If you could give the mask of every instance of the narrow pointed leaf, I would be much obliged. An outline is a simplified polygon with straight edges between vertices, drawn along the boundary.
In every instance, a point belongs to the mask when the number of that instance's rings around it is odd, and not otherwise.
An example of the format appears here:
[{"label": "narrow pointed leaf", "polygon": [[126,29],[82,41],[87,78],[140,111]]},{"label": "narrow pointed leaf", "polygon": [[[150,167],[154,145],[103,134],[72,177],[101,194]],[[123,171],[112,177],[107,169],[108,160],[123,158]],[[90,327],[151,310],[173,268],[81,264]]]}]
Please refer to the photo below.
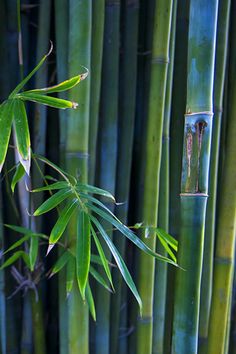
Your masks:
[{"label": "narrow pointed leaf", "polygon": [[33,233],[29,233],[27,234],[18,240],[9,247],[3,254],[5,254],[15,249],[20,246],[26,241],[30,239],[32,236],[32,238],[36,238],[40,237],[41,234]]},{"label": "narrow pointed leaf", "polygon": [[30,266],[30,270],[33,271],[34,269],[38,254],[39,239],[36,237],[31,237],[30,244],[29,254]]},{"label": "narrow pointed leaf", "polygon": [[155,228],[155,232],[164,240],[176,251],[178,250],[178,241],[175,239],[164,230],[160,228]]},{"label": "narrow pointed leaf", "polygon": [[49,239],[49,244],[55,244],[60,238],[65,230],[66,227],[69,222],[72,215],[77,207],[78,207],[77,200],[74,200],[65,206],[51,232]]},{"label": "narrow pointed leaf", "polygon": [[58,259],[54,265],[51,271],[50,276],[50,277],[54,275],[60,271],[67,263],[71,257],[71,254],[67,251],[63,253]]},{"label": "narrow pointed leaf", "polygon": [[163,238],[158,235],[157,235],[159,240],[163,247],[169,255],[173,260],[175,263],[176,261],[176,257],[168,245],[168,244]]},{"label": "narrow pointed leaf", "polygon": [[30,137],[27,116],[26,111],[24,103],[20,100],[15,98],[14,103],[14,126],[16,141],[17,149],[19,157],[20,162],[24,168],[27,174],[29,175],[31,158],[30,143]]},{"label": "narrow pointed leaf", "polygon": [[18,251],[16,252],[4,262],[0,268],[0,270],[1,270],[11,265],[17,261],[18,259],[22,257],[28,267],[30,268],[30,264],[28,255],[23,251]]},{"label": "narrow pointed leaf", "polygon": [[15,225],[5,224],[3,225],[5,226],[16,232],[18,232],[18,233],[27,235],[31,236],[35,236],[48,240],[48,236],[42,233],[35,233],[30,229],[23,227]]},{"label": "narrow pointed leaf", "polygon": [[76,245],[76,259],[77,273],[77,277],[78,283],[82,298],[85,299],[85,292],[89,271],[90,263],[91,247],[90,224],[90,220],[88,214],[82,210],[80,210],[78,220],[78,231]]},{"label": "narrow pointed leaf", "polygon": [[79,105],[75,102],[74,102],[63,99],[50,96],[42,95],[43,94],[31,93],[23,92],[17,95],[17,97],[21,99],[26,101],[30,101],[49,106],[54,108],[63,109],[69,109],[67,108],[76,109],[78,106]]},{"label": "narrow pointed leaf", "polygon": [[102,226],[98,221],[97,219],[92,216],[91,215],[91,219],[99,232],[108,246],[113,256],[122,275],[125,281],[130,289],[134,295],[139,305],[140,311],[141,314],[142,312],[142,302],[136,287],[130,274],[124,261],[113,243],[105,231]]},{"label": "narrow pointed leaf", "polygon": [[106,258],[105,254],[103,250],[100,242],[97,236],[95,231],[94,231],[93,227],[91,227],[91,231],[97,248],[100,258],[100,260],[104,268],[106,274],[113,290],[114,291],[115,291],[112,280],[112,278],[108,262]]},{"label": "narrow pointed leaf", "polygon": [[96,187],[86,184],[78,183],[77,186],[78,191],[86,191],[86,192],[95,194],[103,196],[110,199],[114,202],[115,202],[115,199],[113,195],[109,192],[100,188]]},{"label": "narrow pointed leaf", "polygon": [[13,119],[12,101],[9,100],[2,103],[0,107],[0,172],[1,172],[6,156],[7,151],[11,132],[11,127]]},{"label": "narrow pointed leaf", "polygon": [[51,210],[57,206],[67,198],[72,195],[71,192],[71,190],[67,189],[69,190],[60,190],[47,199],[34,213],[34,216],[38,216],[43,214]]},{"label": "narrow pointed leaf", "polygon": [[96,320],[96,314],[95,305],[91,289],[89,283],[87,283],[85,294],[85,296],[89,309],[90,312],[92,317],[94,320],[95,322]]},{"label": "narrow pointed leaf", "polygon": [[23,164],[18,164],[18,165],[12,179],[11,185],[11,189],[14,194],[15,187],[18,182],[22,179],[25,174],[25,171],[23,166],[21,165]]},{"label": "narrow pointed leaf", "polygon": [[111,289],[106,281],[102,276],[96,269],[91,266],[90,267],[89,271],[90,273],[98,283],[100,283],[104,288],[110,292],[112,292],[112,290]]},{"label": "narrow pointed leaf", "polygon": [[167,262],[173,265],[178,267],[178,266],[175,262],[170,259],[152,251],[145,243],[141,240],[126,226],[112,217],[112,216],[90,203],[87,203],[87,206],[93,211],[110,223],[126,237],[131,241],[139,248],[143,251],[151,256],[154,256],[156,259]]},{"label": "narrow pointed leaf", "polygon": [[56,182],[52,184],[47,185],[43,187],[41,187],[31,190],[31,192],[40,192],[45,191],[56,190],[65,189],[69,187],[69,184],[67,182],[61,181],[60,182]]},{"label": "narrow pointed leaf", "polygon": [[9,98],[14,98],[17,93],[23,88],[30,79],[39,69],[43,64],[48,56],[51,54],[52,50],[52,43],[49,52],[45,55],[43,57],[34,69],[28,74],[26,78],[21,81],[16,87],[10,95]]},{"label": "narrow pointed leaf", "polygon": [[36,89],[25,91],[27,93],[31,93],[44,94],[61,92],[69,90],[75,86],[79,84],[79,82],[83,80],[88,76],[88,72],[81,74],[64,81],[56,85],[49,87],[38,89]]}]

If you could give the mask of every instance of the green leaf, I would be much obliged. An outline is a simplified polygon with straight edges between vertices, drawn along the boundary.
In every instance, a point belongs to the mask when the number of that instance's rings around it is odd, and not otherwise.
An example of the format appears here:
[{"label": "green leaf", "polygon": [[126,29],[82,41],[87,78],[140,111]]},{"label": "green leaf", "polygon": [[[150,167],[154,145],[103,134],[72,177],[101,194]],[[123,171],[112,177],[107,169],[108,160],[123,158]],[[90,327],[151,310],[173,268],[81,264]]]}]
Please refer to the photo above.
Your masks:
[{"label": "green leaf", "polygon": [[11,132],[11,127],[13,119],[12,100],[11,100],[3,102],[0,106],[0,172],[1,172],[6,156],[7,151]]},{"label": "green leaf", "polygon": [[106,274],[113,290],[114,291],[115,291],[112,280],[112,278],[109,266],[108,261],[106,258],[105,254],[103,250],[100,242],[92,226],[91,227],[91,231],[97,248],[100,258],[102,264],[104,268]]},{"label": "green leaf", "polygon": [[27,116],[24,103],[20,100],[18,99],[14,99],[14,128],[16,140],[16,145],[19,158],[20,162],[24,168],[27,174],[29,175],[31,159],[30,141],[30,137],[28,123]]},{"label": "green leaf", "polygon": [[54,190],[65,189],[69,187],[69,184],[67,182],[63,181],[58,181],[60,182],[56,182],[52,184],[51,184],[41,187],[31,190],[31,192],[36,192],[49,191]]},{"label": "green leaf", "polygon": [[87,72],[76,76],[62,82],[56,85],[49,87],[38,89],[36,89],[25,91],[27,93],[35,93],[42,94],[55,93],[69,90],[75,86],[78,85],[79,82],[85,79],[88,75],[88,70]]},{"label": "green leaf", "polygon": [[71,109],[75,109],[78,107],[78,103],[59,98],[44,95],[35,93],[22,92],[16,96],[18,98],[25,101],[30,101],[34,102],[48,106],[55,108],[62,109],[66,109],[70,108]]},{"label": "green leaf", "polygon": [[42,66],[46,59],[51,53],[53,48],[52,44],[51,42],[51,46],[49,52],[44,56],[43,57],[37,65],[27,76],[27,77],[22,80],[16,87],[10,95],[9,98],[14,98],[17,93],[23,88],[30,79],[39,69]]},{"label": "green leaf", "polygon": [[170,259],[159,254],[154,252],[126,226],[119,221],[118,221],[113,217],[109,214],[90,203],[88,202],[85,204],[93,211],[110,223],[126,237],[131,241],[139,248],[143,251],[151,256],[152,256],[159,260],[167,262],[173,265],[178,267],[178,266],[175,262]]},{"label": "green leaf", "polygon": [[85,297],[89,307],[90,312],[95,322],[96,320],[96,314],[95,305],[91,289],[89,283],[87,282],[86,290],[85,293]]},{"label": "green leaf", "polygon": [[103,209],[114,218],[119,222],[121,221],[112,213],[112,212],[109,208],[100,201],[92,196],[87,194],[81,193],[80,192],[80,197],[84,199],[88,199],[87,200],[92,202],[92,203],[96,204]]},{"label": "green leaf", "polygon": [[47,199],[44,203],[40,205],[34,213],[34,214],[32,215],[37,216],[41,215],[53,209],[57,206],[67,198],[72,195],[71,190],[69,189],[67,190],[60,190]]},{"label": "green leaf", "polygon": [[75,259],[72,257],[70,257],[67,263],[67,270],[66,285],[66,289],[67,297],[68,297],[72,290],[74,282],[75,276]]},{"label": "green leaf", "polygon": [[40,237],[41,234],[33,233],[27,233],[27,234],[18,240],[9,247],[3,254],[5,254],[11,251],[20,246],[25,242],[31,238],[32,237],[36,237],[36,238]]},{"label": "green leaf", "polygon": [[68,251],[65,251],[58,259],[54,265],[51,271],[50,276],[50,277],[54,275],[60,271],[67,263],[72,256],[71,255]]},{"label": "green leaf", "polygon": [[168,243],[176,252],[178,249],[178,241],[170,235],[163,229],[159,228],[154,228],[154,230],[159,237],[166,241],[166,243]]},{"label": "green leaf", "polygon": [[11,188],[11,189],[14,194],[15,187],[18,182],[22,179],[25,174],[25,171],[22,165],[23,164],[18,164],[18,165],[14,174],[13,179],[12,177]]},{"label": "green leaf", "polygon": [[82,298],[85,299],[85,291],[89,272],[90,262],[91,248],[90,225],[90,220],[88,214],[82,210],[80,210],[78,220],[78,230],[76,244],[76,259],[77,277],[78,283]]},{"label": "green leaf", "polygon": [[107,282],[106,281],[98,271],[96,271],[96,269],[91,266],[90,267],[89,271],[90,273],[98,283],[100,283],[104,288],[110,292],[112,292],[112,291]]},{"label": "green leaf", "polygon": [[79,192],[84,191],[94,194],[101,195],[112,200],[114,203],[115,201],[115,199],[113,195],[107,191],[87,184],[77,183],[77,188]]},{"label": "green leaf", "polygon": [[122,275],[125,281],[130,289],[134,295],[139,305],[140,311],[141,314],[142,312],[142,302],[136,287],[130,274],[124,261],[113,243],[102,226],[98,221],[97,219],[92,216],[90,216],[91,219],[94,224],[108,246],[113,256]]},{"label": "green leaf", "polygon": [[0,270],[1,270],[11,265],[17,261],[18,259],[22,257],[27,266],[30,268],[30,264],[28,255],[23,251],[18,251],[16,252],[4,262],[0,268]]},{"label": "green leaf", "polygon": [[29,254],[30,266],[30,270],[33,271],[34,269],[38,254],[38,251],[39,241],[37,237],[31,237],[30,244]]},{"label": "green leaf", "polygon": [[53,245],[54,244],[59,240],[63,233],[72,215],[77,207],[78,207],[77,200],[75,200],[67,204],[61,213],[58,219],[51,232],[49,239],[49,245]]},{"label": "green leaf", "polygon": [[31,236],[31,235],[35,236],[48,240],[48,236],[47,236],[44,234],[40,233],[36,233],[34,232],[30,229],[23,227],[15,225],[5,224],[3,225],[5,226],[16,232],[18,232],[18,233],[27,235]]}]

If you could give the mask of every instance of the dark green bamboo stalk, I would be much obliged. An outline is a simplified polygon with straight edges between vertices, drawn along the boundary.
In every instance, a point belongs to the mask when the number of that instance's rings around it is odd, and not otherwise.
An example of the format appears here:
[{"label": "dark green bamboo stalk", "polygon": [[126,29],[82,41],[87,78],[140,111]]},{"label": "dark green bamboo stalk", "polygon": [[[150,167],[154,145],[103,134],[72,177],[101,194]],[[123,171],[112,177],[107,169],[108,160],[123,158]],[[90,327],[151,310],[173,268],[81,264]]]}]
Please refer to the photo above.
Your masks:
[{"label": "dark green bamboo stalk", "polygon": [[89,137],[89,181],[93,186],[95,179],[96,155],[97,135],[99,119],[99,108],[101,85],[102,59],[103,51],[104,20],[105,16],[105,0],[98,0],[92,2],[92,37],[91,60],[91,85],[94,89],[91,91],[90,104],[90,114]]},{"label": "dark green bamboo stalk", "polygon": [[[68,77],[68,33],[69,17],[68,0],[57,0],[55,3],[55,24],[56,46],[57,77],[59,82],[65,81]],[[58,284],[59,292],[59,336],[60,354],[68,354],[68,315],[67,311],[66,290],[65,283],[66,285],[66,269],[63,269],[59,274],[59,280]],[[64,110],[59,111],[60,140],[59,144],[60,156],[60,165],[64,167],[65,165],[65,152],[67,133],[67,128],[68,112]],[[62,97],[66,97],[65,93],[63,93]],[[61,251],[59,248],[59,255]]]},{"label": "dark green bamboo stalk", "polygon": [[[226,338],[227,320],[230,303],[230,299],[232,288],[232,283],[234,264],[235,238],[236,230],[236,196],[235,192],[236,188],[236,145],[235,136],[236,132],[235,115],[236,104],[235,106],[236,88],[235,76],[236,54],[236,44],[235,39],[232,35],[231,40],[229,72],[229,93],[228,114],[226,130],[225,151],[221,181],[222,181],[220,191],[218,207],[218,213],[215,256],[214,263],[214,279],[210,317],[209,330],[208,353],[224,353],[224,350]],[[233,19],[231,33],[235,30],[236,23]],[[236,10],[235,3],[233,3],[232,13]]]},{"label": "dark green bamboo stalk", "polygon": [[[100,113],[99,134],[98,138],[100,142],[98,149],[98,155],[97,184],[104,189],[109,191],[114,194],[115,192],[116,165],[117,149],[117,129],[118,107],[118,75],[119,53],[119,27],[120,5],[120,1],[114,0],[105,0],[105,7],[104,43],[103,48],[102,79],[101,94]],[[96,290],[97,320],[95,339],[95,354],[110,354],[110,294],[104,289],[99,284]],[[112,231],[108,235],[112,238]],[[108,258],[111,258],[108,253]]]},{"label": "dark green bamboo stalk", "polygon": [[[137,61],[139,1],[135,0],[126,0],[121,10],[121,54],[120,63],[119,102],[118,135],[117,169],[116,176],[116,197],[117,201],[124,202],[124,204],[116,207],[116,215],[123,223],[127,223],[127,218],[129,203],[129,195],[132,153],[133,140],[135,109],[136,87],[136,79]],[[123,353],[127,351],[127,337],[126,333],[127,329],[127,298],[126,285],[122,283],[122,277],[116,270],[113,276],[116,292],[111,301],[111,353]],[[124,238],[120,237],[118,233],[114,233],[114,242],[123,258],[125,255],[125,248],[126,244]]]},{"label": "dark green bamboo stalk", "polygon": [[[166,91],[163,129],[162,144],[163,142],[162,151],[160,177],[160,191],[162,191],[159,196],[159,203],[160,207],[158,211],[158,227],[160,227],[168,232],[169,226],[169,174],[170,154],[169,156],[170,148],[170,118],[171,110],[172,86],[174,63],[175,36],[176,28],[177,2],[175,0],[173,7],[171,25],[170,50],[170,64],[168,69]],[[154,302],[153,309],[153,316],[154,320],[153,329],[153,344],[152,353],[159,353],[157,354],[165,353],[164,348],[165,321],[166,315],[166,299],[167,277],[167,264],[163,263],[157,266],[155,277]],[[162,244],[157,244],[157,252],[162,254],[163,250]]]},{"label": "dark green bamboo stalk", "polygon": [[[73,101],[79,102],[80,106],[78,110],[69,112],[68,117],[66,148],[66,168],[68,172],[74,175],[79,175],[81,181],[86,183],[88,176],[88,149],[89,127],[89,110],[90,88],[90,78],[87,78],[80,86],[70,91],[69,98]],[[91,28],[92,2],[84,0],[82,1],[70,0],[69,5],[69,39],[68,62],[68,69],[69,77],[76,75],[84,70],[81,65],[86,66],[90,71],[91,41]],[[76,279],[68,299],[68,338],[69,354],[88,353],[88,307],[81,299]],[[77,228],[77,216],[75,216],[71,222],[68,232],[69,243],[74,248],[76,238]]]},{"label": "dark green bamboo stalk", "polygon": [[[159,191],[159,179],[161,159],[162,135],[162,131],[164,115],[164,107],[168,64],[169,56],[169,45],[171,24],[172,6],[172,1],[156,1],[152,55],[151,78],[150,87],[148,109],[147,138],[145,148],[145,162],[146,164],[144,174],[144,196],[142,218],[145,226],[156,227],[157,221],[158,193]],[[140,254],[139,265],[139,274],[138,287],[143,303],[143,317],[138,319],[137,336],[137,353],[151,353],[152,349],[153,313],[154,274],[154,259],[150,258],[143,254]],[[155,249],[156,242],[154,233],[150,233],[147,239],[143,238],[150,248]]]},{"label": "dark green bamboo stalk", "polygon": [[207,207],[205,234],[204,254],[203,263],[203,271],[201,289],[200,317],[199,328],[199,353],[205,353],[206,349],[208,332],[212,287],[213,265],[214,244],[216,217],[216,209],[218,166],[219,154],[220,136],[223,105],[223,96],[225,80],[225,73],[228,44],[229,13],[230,7],[230,1],[225,1],[219,0],[219,15],[217,29],[217,39],[215,73],[214,88],[214,117],[213,126],[212,145],[210,167],[209,196]]},{"label": "dark green bamboo stalk", "polygon": [[[1,352],[2,354],[6,354],[6,326],[6,308],[5,287],[5,282],[4,271],[1,271],[0,274],[0,325],[0,344]],[[1,189],[1,185],[0,187],[0,206],[1,204],[0,211],[0,249],[4,249],[4,237],[2,223],[2,209],[3,203]]]},{"label": "dark green bamboo stalk", "polygon": [[218,1],[192,1],[190,4],[188,64],[187,101],[186,108],[183,151],[181,191],[181,221],[179,251],[179,263],[185,270],[178,270],[176,284],[172,347],[172,353],[190,354],[197,353],[198,323],[199,321],[200,287],[202,264],[204,232],[208,186],[209,163],[213,109],[213,86],[216,32]]}]

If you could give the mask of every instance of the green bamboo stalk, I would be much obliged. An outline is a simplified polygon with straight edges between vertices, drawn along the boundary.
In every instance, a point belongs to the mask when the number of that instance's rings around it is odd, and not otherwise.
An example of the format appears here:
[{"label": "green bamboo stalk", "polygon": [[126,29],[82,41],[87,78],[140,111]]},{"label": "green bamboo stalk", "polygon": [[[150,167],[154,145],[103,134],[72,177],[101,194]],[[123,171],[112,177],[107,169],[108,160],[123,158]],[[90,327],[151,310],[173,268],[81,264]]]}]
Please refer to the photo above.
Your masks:
[{"label": "green bamboo stalk", "polygon": [[[170,48],[170,64],[168,68],[166,91],[163,129],[162,142],[163,143],[162,150],[160,180],[160,189],[162,192],[159,196],[159,203],[160,207],[158,211],[158,226],[167,231],[168,233],[169,225],[169,174],[170,154],[169,156],[170,148],[170,121],[171,109],[172,89],[174,62],[175,36],[176,28],[177,2],[174,2],[173,7],[171,25]],[[157,354],[165,353],[164,347],[166,308],[167,271],[168,269],[167,264],[163,263],[158,265],[155,274],[154,302],[153,309],[153,316],[154,320],[153,327],[153,338],[152,353],[159,353]],[[163,252],[161,244],[157,244],[157,252],[161,253]]]},{"label": "green bamboo stalk", "polygon": [[[218,215],[216,241],[216,247],[214,263],[214,278],[210,318],[209,329],[208,353],[212,352],[219,353],[224,353],[224,348],[226,336],[227,322],[227,317],[229,309],[230,296],[232,289],[232,282],[234,263],[234,253],[235,243],[236,223],[235,214],[236,196],[235,192],[236,188],[235,182],[236,178],[235,158],[236,144],[235,140],[236,126],[234,117],[236,108],[235,103],[236,88],[235,75],[236,51],[235,38],[231,37],[231,45],[229,71],[229,93],[228,114],[225,147],[225,155],[224,157],[218,208]],[[235,21],[232,21],[232,27],[231,31],[235,30]],[[235,2],[232,9],[232,15],[235,10]]]},{"label": "green bamboo stalk", "polygon": [[[57,75],[58,81],[61,82],[68,78],[68,29],[69,17],[68,0],[59,0],[55,2],[55,24],[56,46],[56,53]],[[59,336],[60,354],[68,354],[68,316],[67,312],[66,291],[65,282],[66,284],[66,269],[62,269],[62,270],[59,274],[59,280],[58,284],[59,292]],[[65,151],[67,132],[67,128],[68,112],[64,110],[60,110],[59,113],[60,139],[59,145],[60,155],[60,164],[63,168],[65,165]],[[65,98],[66,96],[64,92],[61,96]],[[59,254],[61,254],[61,249],[59,249]]]},{"label": "green bamboo stalk", "polygon": [[46,353],[45,331],[45,327],[43,317],[43,313],[42,302],[35,299],[35,294],[32,290],[30,295],[31,299],[32,313],[33,324],[34,332],[33,330],[34,344],[34,353],[37,354],[42,354]]},{"label": "green bamboo stalk", "polygon": [[[2,354],[6,354],[6,335],[7,337],[6,330],[6,308],[5,287],[5,280],[4,271],[1,271],[0,274],[0,344],[1,352]],[[1,189],[1,184],[0,186],[0,206],[1,204],[0,211],[0,249],[4,249],[4,236],[2,224],[2,209],[3,203]]]},{"label": "green bamboo stalk", "polygon": [[[69,112],[68,117],[66,148],[66,168],[69,173],[76,175],[78,174],[81,182],[86,182],[88,177],[88,149],[89,127],[89,110],[90,88],[90,78],[88,78],[76,88],[71,90],[68,95],[71,100],[79,102],[81,107],[78,110]],[[79,66],[83,65],[90,70],[91,40],[91,28],[92,2],[84,0],[82,1],[70,0],[69,5],[69,39],[68,62],[68,68],[69,78],[84,70]],[[68,338],[69,354],[88,353],[88,306],[83,302],[77,286],[77,281],[74,281],[73,287],[68,299]],[[77,227],[77,215],[71,221],[68,231],[68,239],[72,247],[75,243],[75,238]]]},{"label": "green bamboo stalk", "polygon": [[181,221],[178,263],[186,270],[179,270],[176,279],[175,300],[172,345],[172,353],[190,354],[197,353],[198,323],[199,321],[200,287],[202,264],[204,233],[208,187],[209,161],[210,152],[213,102],[213,86],[216,32],[218,1],[194,1],[190,2],[190,14],[188,60],[187,98],[184,135],[181,190]]},{"label": "green bamboo stalk", "polygon": [[[139,1],[135,0],[126,0],[121,10],[121,46],[120,69],[119,102],[118,135],[117,170],[116,175],[116,197],[117,201],[125,202],[124,204],[116,207],[115,214],[123,223],[127,223],[128,210],[129,204],[129,195],[132,153],[133,139],[135,110],[136,88],[137,63],[138,29]],[[123,304],[127,302],[127,298],[126,285],[122,283],[122,278],[119,272],[115,271],[113,276],[116,292],[111,301],[111,320],[111,353],[122,353],[127,352],[127,306],[122,310]],[[115,231],[114,236],[114,242],[122,257],[125,257],[125,239],[121,237]]]},{"label": "green bamboo stalk", "polygon": [[[100,187],[109,191],[114,194],[115,192],[116,165],[117,149],[117,129],[118,107],[118,86],[119,42],[119,27],[120,5],[120,1],[114,0],[105,0],[105,17],[103,51],[102,74],[101,99],[100,105],[99,142],[97,157],[98,158],[97,179],[97,183]],[[104,289],[98,285],[96,290],[97,320],[95,336],[95,354],[106,354],[110,353],[110,294]],[[112,232],[109,232],[109,236],[112,237]],[[107,254],[108,260],[111,256]],[[106,224],[102,225],[106,228]]]},{"label": "green bamboo stalk", "polygon": [[96,155],[97,137],[98,126],[99,118],[99,108],[101,85],[102,57],[103,53],[103,39],[104,29],[105,7],[105,0],[98,0],[92,2],[92,37],[91,60],[91,85],[94,89],[91,91],[90,104],[90,113],[89,136],[89,183],[93,185],[95,180]]},{"label": "green bamboo stalk", "polygon": [[223,96],[225,80],[225,73],[228,43],[228,37],[230,1],[225,1],[219,0],[219,15],[217,29],[217,39],[215,73],[214,88],[214,117],[213,126],[212,145],[210,165],[209,197],[207,207],[205,234],[204,254],[203,263],[203,271],[201,289],[200,316],[199,329],[199,352],[204,354],[206,350],[208,331],[212,288],[213,266],[214,242],[215,235],[216,213],[217,184],[220,137],[221,125],[223,106]]}]

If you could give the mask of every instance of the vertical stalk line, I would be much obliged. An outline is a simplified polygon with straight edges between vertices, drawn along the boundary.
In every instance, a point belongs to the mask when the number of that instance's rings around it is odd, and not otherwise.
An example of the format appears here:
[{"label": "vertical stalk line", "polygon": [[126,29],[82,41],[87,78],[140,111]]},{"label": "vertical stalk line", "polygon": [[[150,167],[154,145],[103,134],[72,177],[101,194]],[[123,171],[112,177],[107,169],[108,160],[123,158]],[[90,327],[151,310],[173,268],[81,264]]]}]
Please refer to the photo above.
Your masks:
[{"label": "vertical stalk line", "polygon": [[[2,354],[6,354],[7,353],[6,342],[6,308],[5,287],[5,280],[4,271],[0,271],[0,344],[1,352]],[[3,202],[1,190],[1,183],[0,185],[0,249],[3,250],[4,248],[4,236],[2,224],[3,223],[2,216],[2,210]]]},{"label": "vertical stalk line", "polygon": [[[117,130],[118,108],[118,92],[119,58],[119,30],[120,8],[120,1],[116,0],[105,0],[105,15],[104,34],[103,51],[102,74],[99,131],[98,139],[99,141],[97,157],[98,161],[97,173],[96,177],[98,185],[114,194],[115,194],[116,169],[117,147]],[[95,354],[110,354],[110,294],[98,284],[96,291],[97,319],[97,323],[95,335]],[[112,232],[110,231],[108,236],[112,237]],[[107,228],[105,222],[103,227]],[[111,256],[107,254],[108,260]]]},{"label": "vertical stalk line", "polygon": [[183,148],[181,188],[181,219],[178,263],[186,270],[178,270],[176,280],[172,345],[172,354],[197,354],[197,348],[200,298],[200,289],[202,266],[204,231],[208,186],[212,125],[214,65],[218,1],[214,0],[206,2],[202,0],[198,1],[192,0],[190,4],[190,13],[188,59],[187,99],[185,121]]},{"label": "vertical stalk line", "polygon": [[89,183],[93,185],[95,180],[96,160],[97,135],[98,131],[99,117],[99,108],[101,88],[102,68],[103,44],[104,29],[105,11],[105,0],[98,0],[92,2],[92,37],[91,60],[91,88],[92,86],[90,101],[90,113],[89,136]]},{"label": "vertical stalk line", "polygon": [[[89,128],[89,111],[90,89],[90,77],[89,77],[77,87],[71,90],[68,95],[70,100],[79,102],[79,106],[78,110],[68,112],[68,122],[66,136],[66,169],[71,174],[79,176],[81,182],[87,182],[88,176],[88,150]],[[69,78],[79,73],[82,65],[86,67],[90,70],[91,46],[91,38],[92,0],[83,0],[79,1],[73,0],[69,0],[69,38],[68,61],[68,72]],[[83,302],[78,287],[77,280],[74,279],[73,287],[68,299],[68,338],[69,354],[77,354],[81,353],[85,354],[89,352],[88,343],[89,327],[88,308],[87,304]],[[71,247],[75,247],[76,236],[77,232],[77,219],[78,215],[75,214],[68,228],[68,238]]]},{"label": "vertical stalk line", "polygon": [[[162,136],[162,132],[164,116],[164,107],[166,87],[168,62],[169,62],[169,45],[171,28],[172,4],[172,0],[164,1],[156,1],[154,24],[154,30],[152,52],[150,88],[148,106],[147,129],[147,134],[145,148],[144,191],[142,217],[145,226],[150,226],[155,227],[157,224],[157,214],[159,186],[159,180],[161,160]],[[155,264],[154,259],[142,253],[139,257],[139,270],[138,289],[143,302],[143,318],[138,318],[137,333],[137,354],[152,352],[153,311],[154,275]],[[146,239],[142,234],[143,239],[151,249],[155,249],[156,242],[154,234],[150,232],[150,236]]]},{"label": "vertical stalk line", "polygon": [[[57,0],[55,3],[55,25],[56,47],[56,58],[57,78],[60,83],[68,78],[68,52],[69,8],[68,0]],[[59,273],[58,289],[59,295],[59,342],[60,354],[68,354],[68,317],[66,295],[66,270],[64,267]],[[68,110],[59,110],[59,119],[60,135],[59,139],[60,161],[60,165],[64,167],[65,165],[65,150],[66,144],[67,130]],[[59,256],[62,252],[61,248],[59,248],[58,252]],[[61,96],[66,97],[65,91]]]},{"label": "vertical stalk line", "polygon": [[[223,164],[223,169],[221,179],[221,187],[219,191],[219,197],[216,239],[216,246],[214,262],[213,285],[212,299],[210,315],[208,349],[208,353],[224,353],[224,349],[226,338],[227,324],[227,320],[230,303],[230,298],[232,289],[234,262],[236,223],[236,163],[235,159],[236,155],[236,143],[235,139],[236,129],[235,119],[236,109],[235,99],[236,95],[235,67],[236,63],[236,43],[235,38],[231,35],[230,40],[229,71],[228,82],[229,94],[227,123],[226,127],[225,154]],[[232,27],[230,33],[235,30],[236,22],[232,16]],[[236,5],[233,1],[232,15],[236,9]]]},{"label": "vertical stalk line", "polygon": [[214,247],[216,216],[216,207],[218,171],[220,136],[223,107],[223,97],[225,82],[225,76],[226,62],[228,47],[228,32],[229,26],[230,0],[226,1],[219,0],[219,4],[216,46],[216,59],[214,79],[214,94],[213,98],[214,104],[214,114],[212,138],[212,142],[210,166],[209,195],[206,214],[205,235],[203,266],[203,270],[201,288],[200,316],[199,325],[199,353],[205,353],[206,349],[207,341],[211,299],[212,289],[213,265]]},{"label": "vertical stalk line", "polygon": [[[130,176],[131,172],[132,153],[134,126],[136,89],[137,67],[138,32],[139,6],[139,0],[126,0],[121,9],[121,45],[119,82],[118,135],[117,169],[116,172],[116,200],[125,203],[116,207],[116,215],[123,223],[127,223],[129,203]],[[111,353],[123,353],[127,351],[127,302],[127,293],[126,285],[122,284],[122,278],[119,272],[114,271],[113,277],[116,291],[115,295],[111,300]],[[114,243],[123,257],[125,257],[125,249],[126,245],[125,238],[120,236],[116,231],[114,234]]]},{"label": "vertical stalk line", "polygon": [[[177,1],[174,1],[173,5],[171,25],[170,48],[170,64],[168,68],[166,91],[164,116],[162,140],[162,150],[160,174],[160,191],[162,191],[159,195],[158,226],[162,228],[168,232],[169,226],[169,194],[170,180],[169,182],[170,172],[169,168],[170,162],[170,121],[171,111],[172,89],[173,77],[174,59],[176,24],[177,6]],[[167,279],[167,270],[168,268],[166,263],[159,263],[156,268],[155,277],[154,299],[153,312],[153,317],[154,321],[153,326],[153,343],[152,354],[156,353],[160,354],[165,353],[164,348],[165,321],[166,315],[166,301]],[[157,247],[157,252],[162,253],[163,249],[162,245],[158,242]]]}]

